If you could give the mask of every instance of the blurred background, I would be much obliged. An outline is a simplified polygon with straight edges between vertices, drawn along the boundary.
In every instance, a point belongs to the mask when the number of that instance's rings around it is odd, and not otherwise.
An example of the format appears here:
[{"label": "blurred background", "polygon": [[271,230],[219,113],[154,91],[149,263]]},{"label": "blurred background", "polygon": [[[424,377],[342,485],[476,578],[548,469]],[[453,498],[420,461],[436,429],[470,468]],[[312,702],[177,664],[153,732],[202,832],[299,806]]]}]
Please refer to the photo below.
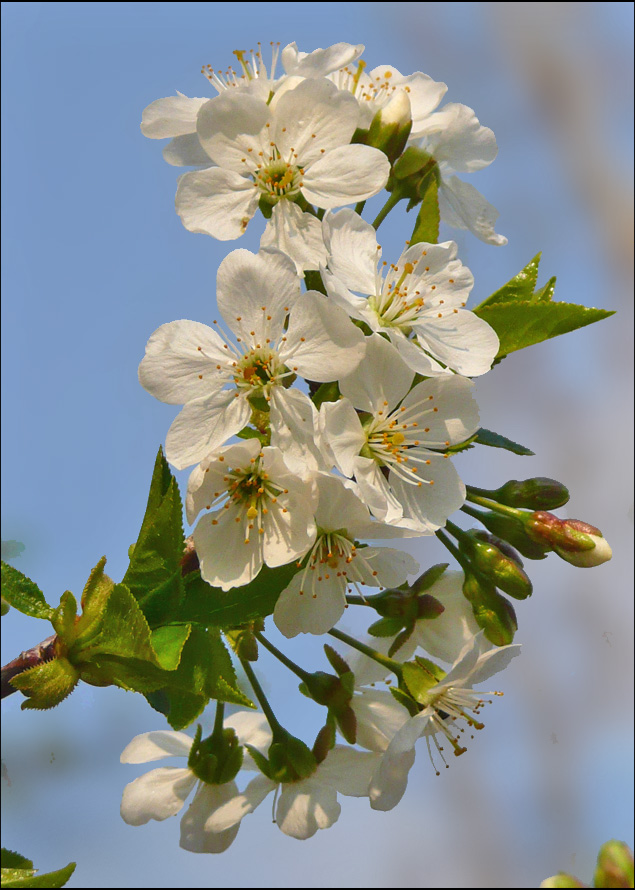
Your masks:
[{"label": "blurred background", "polygon": [[[214,317],[215,274],[220,260],[236,246],[258,249],[258,223],[237,245],[186,232],[172,208],[177,172],[162,161],[161,144],[144,139],[138,128],[144,106],[171,94],[212,95],[200,65],[225,68],[233,61],[231,50],[273,40],[308,51],[340,41],[365,43],[368,66],[390,63],[406,74],[419,69],[449,86],[446,101],[467,103],[497,135],[500,156],[490,168],[468,178],[501,212],[497,230],[510,238],[507,248],[488,247],[469,234],[444,228],[475,275],[474,306],[543,250],[541,282],[557,273],[556,299],[617,310],[611,319],[514,355],[476,384],[482,424],[532,448],[536,457],[518,457],[495,449],[475,448],[455,461],[464,480],[485,487],[538,474],[559,478],[573,493],[562,514],[596,523],[613,545],[614,561],[585,573],[552,557],[529,566],[535,589],[533,599],[517,605],[523,655],[495,683],[506,695],[485,712],[486,728],[439,778],[421,749],[403,803],[390,813],[374,813],[363,800],[344,799],[339,824],[300,844],[273,827],[267,803],[245,821],[232,848],[220,857],[190,855],[179,848],[177,819],[131,829],[117,813],[123,786],[146,768],[119,765],[119,754],[133,736],[166,724],[139,696],[81,685],[59,708],[47,713],[21,712],[18,693],[3,703],[3,844],[28,856],[45,872],[78,861],[71,887],[342,887],[532,887],[561,869],[589,880],[599,845],[613,836],[632,843],[632,179],[632,3],[153,3],[7,3],[2,4],[4,185],[2,537],[25,544],[12,563],[36,581],[54,605],[65,588],[79,594],[91,567],[106,553],[111,577],[121,578],[142,518],[153,459],[176,410],[153,400],[137,383],[136,370],[149,334],[162,323],[183,317],[206,321]],[[298,695],[293,678],[262,655],[266,687],[283,724],[309,741],[320,726],[322,710]],[[48,626],[11,611],[3,621],[3,663],[48,635]],[[384,256],[397,255],[413,224],[400,207],[381,229]],[[324,667],[320,641],[302,637],[288,649],[304,666]],[[424,568],[445,557],[435,538],[408,544]],[[351,609],[341,626],[357,629]]]}]

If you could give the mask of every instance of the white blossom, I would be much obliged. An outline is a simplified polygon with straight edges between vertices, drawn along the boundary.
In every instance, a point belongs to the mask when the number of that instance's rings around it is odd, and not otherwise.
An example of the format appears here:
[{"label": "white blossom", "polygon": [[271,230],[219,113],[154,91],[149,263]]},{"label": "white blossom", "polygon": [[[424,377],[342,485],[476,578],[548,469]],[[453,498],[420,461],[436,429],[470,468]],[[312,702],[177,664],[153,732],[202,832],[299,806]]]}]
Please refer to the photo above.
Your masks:
[{"label": "white blossom", "polygon": [[253,399],[262,399],[270,409],[272,427],[284,422],[297,406],[306,414],[308,397],[286,387],[295,373],[317,381],[330,381],[349,373],[358,365],[365,352],[365,338],[341,309],[315,290],[300,294],[300,284],[292,261],[279,251],[261,251],[257,256],[243,249],[231,252],[219,266],[217,281],[217,302],[221,315],[236,338],[235,345],[207,325],[185,319],[163,325],[150,338],[138,373],[142,385],[160,401],[185,406],[170,427],[166,441],[166,457],[179,470],[200,461],[248,424],[252,415]]},{"label": "white blossom", "polygon": [[186,499],[187,518],[191,524],[202,509],[208,511],[199,520],[192,534],[203,578],[210,584],[225,590],[246,584],[256,576],[264,564],[273,567],[284,565],[303,556],[311,547],[315,539],[314,505],[312,487],[290,472],[279,449],[271,446],[263,448],[257,438],[224,447],[197,466],[190,475]]},{"label": "white blossom", "polygon": [[364,322],[374,331],[387,334],[408,366],[424,376],[435,376],[453,370],[465,376],[477,376],[489,370],[499,348],[498,336],[488,323],[464,308],[473,285],[473,275],[457,258],[457,246],[453,241],[436,244],[418,243],[406,249],[396,263],[380,262],[381,250],[373,227],[352,210],[344,209],[335,214],[329,212],[324,219],[323,230],[328,257],[323,276],[329,296],[353,317]]},{"label": "white blossom", "polygon": [[383,152],[368,146],[349,143],[359,121],[359,105],[349,93],[340,91],[326,78],[308,78],[276,93],[269,104],[261,98],[247,93],[227,91],[203,105],[197,115],[198,140],[217,167],[187,173],[180,178],[176,199],[176,208],[185,227],[191,231],[210,235],[220,240],[231,240],[243,235],[261,200],[273,210],[260,245],[278,247],[294,259],[298,269],[318,269],[325,256],[320,221],[301,207],[303,201],[328,209],[364,200],[380,191],[387,181],[390,165]]},{"label": "white blossom", "polygon": [[[379,335],[367,338],[367,356],[362,368],[340,381],[341,401],[323,404],[320,411],[322,427],[338,468],[344,476],[355,477],[362,498],[377,519],[415,529],[428,535],[444,525],[448,517],[463,504],[465,488],[447,455],[438,452],[466,440],[479,428],[478,411],[471,395],[473,384],[467,379],[454,375],[428,379],[409,389],[414,376],[392,344]],[[365,413],[365,419],[361,419],[355,408]],[[388,468],[388,477],[384,476],[383,468]]]},{"label": "white blossom", "polygon": [[301,633],[323,634],[335,625],[346,608],[345,594],[348,586],[395,587],[405,582],[408,575],[417,572],[418,564],[408,553],[391,548],[357,547],[356,540],[400,537],[400,529],[372,521],[368,510],[352,491],[338,477],[321,475],[316,478],[319,500],[315,518],[318,529],[316,539],[304,566],[281,593],[274,610],[274,620],[280,631],[289,638]]}]

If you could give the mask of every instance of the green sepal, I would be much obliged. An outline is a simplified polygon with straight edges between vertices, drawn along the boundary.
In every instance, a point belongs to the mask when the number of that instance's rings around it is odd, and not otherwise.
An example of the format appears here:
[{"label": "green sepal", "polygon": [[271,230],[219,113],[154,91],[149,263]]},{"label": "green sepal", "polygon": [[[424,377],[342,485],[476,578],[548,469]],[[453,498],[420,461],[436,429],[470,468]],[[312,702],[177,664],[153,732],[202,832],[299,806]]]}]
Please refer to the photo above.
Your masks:
[{"label": "green sepal", "polygon": [[411,716],[415,716],[420,712],[419,707],[413,698],[405,691],[397,687],[390,686],[389,690],[395,700],[400,704],[406,708]]},{"label": "green sepal", "polygon": [[243,439],[257,439],[264,445],[268,444],[268,435],[252,427],[246,426],[236,434],[236,436]]},{"label": "green sepal", "polygon": [[244,750],[233,728],[221,729],[219,733],[215,730],[207,739],[201,741],[202,729],[199,723],[191,748],[188,759],[188,766],[197,777],[207,784],[225,784],[235,778],[243,764]]},{"label": "green sepal", "polygon": [[268,751],[269,759],[270,778],[274,781],[286,783],[309,777],[315,771],[317,764],[316,760],[312,752],[304,742],[284,730],[274,734],[274,739]]},{"label": "green sepal", "polygon": [[440,563],[432,566],[416,579],[410,586],[410,591],[418,595],[427,590],[439,581],[449,566],[449,563]]},{"label": "green sepal", "polygon": [[612,311],[561,302],[508,302],[476,307],[473,312],[491,325],[497,334],[500,342],[497,358],[499,359],[513,352],[575,330],[613,315]]},{"label": "green sepal", "polygon": [[550,545],[543,546],[529,538],[524,529],[523,524],[516,519],[491,511],[479,512],[478,521],[486,527],[491,533],[508,542],[525,558],[537,560],[546,558],[547,554],[551,549]]},{"label": "green sepal", "polygon": [[333,647],[328,644],[324,644],[323,648],[326,656],[329,662],[340,678],[352,673],[351,669],[347,661]]},{"label": "green sepal", "polygon": [[414,699],[420,704],[427,705],[429,690],[438,684],[446,674],[441,669],[428,659],[416,657],[414,661],[406,662],[402,667],[402,674],[404,683]]},{"label": "green sepal", "polygon": [[384,617],[375,622],[368,628],[368,632],[373,636],[380,637],[392,637],[399,633],[403,626],[403,619],[396,617]]},{"label": "green sepal", "polygon": [[494,586],[482,579],[478,579],[473,575],[467,575],[463,587],[463,594],[471,604],[475,620],[489,641],[497,646],[503,646],[512,643],[518,627],[515,610],[510,602],[495,590]]},{"label": "green sepal", "polygon": [[225,629],[224,634],[232,649],[238,657],[253,662],[258,660],[259,651],[255,632],[260,632],[264,630],[264,623],[261,618],[236,628]]},{"label": "green sepal", "polygon": [[2,595],[9,605],[28,616],[43,619],[50,619],[53,609],[47,604],[42,592],[34,582],[21,572],[3,561],[2,560],[1,571]]},{"label": "green sepal", "polygon": [[22,869],[3,866],[1,870],[1,888],[61,888],[68,882],[76,867],[76,863],[70,862],[65,868],[44,874],[35,874],[35,870],[31,868]]},{"label": "green sepal", "polygon": [[436,244],[439,238],[440,214],[438,196],[438,180],[432,170],[424,179],[419,187],[419,193],[421,197],[421,202],[415,226],[409,240],[409,246],[423,242]]},{"label": "green sepal", "polygon": [[410,638],[415,628],[415,622],[411,621],[396,637],[389,648],[388,653],[388,657],[392,657]]},{"label": "green sepal", "polygon": [[322,762],[328,755],[329,751],[334,748],[336,741],[336,736],[335,721],[329,716],[326,723],[319,731],[312,748],[312,752],[318,764]]},{"label": "green sepal", "polygon": [[57,706],[71,693],[78,682],[80,677],[79,672],[66,657],[57,657],[28,669],[17,675],[10,680],[11,685],[23,693],[28,698],[20,704],[22,709],[44,710]]},{"label": "green sepal", "polygon": [[536,454],[526,447],[513,441],[502,435],[485,428],[480,428],[477,433],[474,442],[481,445],[497,448],[501,448],[521,456],[533,456]]},{"label": "green sepal", "polygon": [[[541,253],[538,253],[519,273],[485,300],[481,302],[477,308],[481,308],[498,303],[520,302],[533,300],[537,282]],[[555,278],[548,283],[555,282]],[[545,285],[544,292],[549,285]],[[553,293],[553,286],[551,292]]]},{"label": "green sepal", "polygon": [[182,518],[182,503],[177,483],[171,472],[160,448],[155,463],[146,510],[139,535],[123,582],[138,601],[152,628],[167,623],[174,618],[181,620],[179,608],[182,596],[180,561],[183,557],[184,541]]},{"label": "green sepal", "polygon": [[273,208],[274,205],[262,194],[257,205],[265,219],[270,220],[272,216]]},{"label": "green sepal", "polygon": [[264,755],[257,749],[251,745],[245,744],[245,748],[247,749],[260,771],[268,778],[273,781],[269,761],[265,755]]}]

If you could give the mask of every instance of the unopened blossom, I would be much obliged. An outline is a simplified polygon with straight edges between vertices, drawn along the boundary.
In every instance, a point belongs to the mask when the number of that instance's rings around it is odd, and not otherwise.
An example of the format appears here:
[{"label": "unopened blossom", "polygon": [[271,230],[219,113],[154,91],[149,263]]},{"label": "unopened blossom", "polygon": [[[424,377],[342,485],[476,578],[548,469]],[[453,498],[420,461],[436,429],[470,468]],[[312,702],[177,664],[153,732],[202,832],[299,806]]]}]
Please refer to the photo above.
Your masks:
[{"label": "unopened blossom", "polygon": [[[282,832],[297,839],[306,839],[313,836],[318,830],[328,828],[338,820],[341,808],[337,798],[338,793],[348,796],[367,797],[370,778],[377,766],[378,758],[374,752],[364,752],[345,746],[337,745],[308,777],[292,782],[277,782],[261,774],[252,779],[242,794],[237,795],[215,811],[206,823],[208,830],[224,832],[236,829],[243,817],[254,811],[270,793],[275,793],[274,820]],[[265,755],[272,737],[262,725],[262,739],[254,743],[242,735],[240,727],[235,727],[239,740],[246,744],[251,744]]]},{"label": "unopened blossom", "polygon": [[418,563],[406,552],[390,548],[357,546],[356,540],[391,538],[399,537],[401,529],[372,521],[368,510],[351,489],[347,488],[338,477],[321,475],[316,478],[319,500],[315,518],[317,526],[316,540],[308,555],[305,566],[297,573],[278,599],[274,612],[274,620],[280,631],[289,638],[301,633],[323,634],[335,625],[346,608],[345,594],[349,585],[361,591],[361,587],[395,587],[405,582],[409,575],[418,572]]},{"label": "unopened blossom", "polygon": [[367,73],[365,63],[360,59],[354,68],[348,63],[328,76],[341,89],[350,92],[358,101],[362,115],[359,127],[368,128],[375,114],[384,108],[402,92],[407,93],[412,121],[411,139],[417,138],[422,130],[428,117],[437,107],[447,91],[447,84],[438,82],[422,72],[416,72],[410,75],[404,75],[391,65],[378,66]]},{"label": "unopened blossom", "polygon": [[277,91],[269,103],[256,96],[235,91],[226,91],[200,108],[197,117],[197,132],[200,143],[217,167],[187,173],[180,178],[176,199],[176,208],[187,230],[210,235],[220,240],[232,240],[241,236],[261,203],[272,211],[261,245],[278,247],[294,259],[298,269],[318,269],[325,256],[320,221],[310,212],[303,210],[307,203],[329,209],[364,200],[379,192],[385,186],[391,166],[382,152],[368,146],[349,143],[359,123],[359,106],[351,94],[336,89],[326,78],[306,78],[292,88]]},{"label": "unopened blossom", "polygon": [[422,138],[419,144],[437,162],[440,174],[439,197],[439,209],[442,220],[456,228],[469,230],[484,242],[498,246],[507,244],[507,238],[496,233],[494,229],[499,213],[475,187],[458,178],[455,173],[471,173],[484,168],[493,162],[497,154],[497,145],[493,131],[481,125],[472,109],[462,104],[450,103],[427,118],[418,133]]},{"label": "unopened blossom", "polygon": [[426,376],[435,376],[452,370],[466,376],[477,376],[489,370],[499,348],[498,336],[488,323],[464,308],[474,282],[472,274],[457,258],[457,246],[453,241],[436,244],[418,243],[406,249],[396,263],[381,262],[381,248],[376,239],[375,229],[352,210],[345,209],[334,214],[329,212],[324,219],[323,229],[328,258],[323,275],[329,296],[351,316],[364,322],[374,331],[387,334],[405,362],[412,370]]},{"label": "unopened blossom", "polygon": [[[180,846],[190,852],[205,853],[221,853],[230,846],[238,831],[239,823],[223,831],[209,829],[209,818],[220,808],[239,794],[238,786],[234,780],[223,784],[209,784],[199,779],[190,767],[161,767],[143,775],[127,785],[124,791],[121,806],[121,816],[127,824],[138,826],[151,820],[162,821],[179,813],[191,792],[196,787],[194,798],[182,818]],[[126,747],[120,758],[122,763],[136,764],[149,762],[170,757],[189,757],[193,741],[191,737],[182,732],[160,730],[139,735]],[[239,731],[243,744],[260,745],[267,737],[263,714],[240,712],[225,719],[224,726]],[[243,769],[257,769],[248,754],[244,756]]]},{"label": "unopened blossom", "polygon": [[[448,456],[439,452],[466,440],[479,428],[478,410],[471,394],[473,384],[465,378],[454,375],[427,379],[410,390],[414,376],[395,348],[380,335],[375,334],[367,340],[367,353],[363,368],[340,381],[341,401],[322,404],[320,413],[325,437],[332,451],[337,468],[347,477],[355,477],[362,498],[376,518],[389,523],[417,529],[423,534],[430,534],[444,525],[448,517],[463,504],[466,490]],[[365,413],[361,418],[356,409]]]},{"label": "unopened blossom", "polygon": [[244,585],[255,578],[264,564],[273,567],[284,565],[303,556],[313,544],[316,534],[314,515],[315,505],[311,486],[289,471],[279,448],[263,447],[257,438],[224,447],[197,466],[190,475],[186,499],[187,518],[191,524],[202,510],[208,511],[199,520],[192,535],[203,578],[213,586],[219,586],[224,590]]},{"label": "unopened blossom", "polygon": [[[293,77],[296,84],[299,78],[324,76],[358,58],[365,47],[341,43],[309,53],[300,53],[295,43],[288,44],[280,53],[280,44],[271,42],[271,62],[267,64],[260,43],[256,51],[235,50],[237,70],[230,66],[224,72],[205,64],[201,71],[218,94],[232,89],[257,96],[265,101]],[[141,131],[146,137],[155,139],[172,138],[163,151],[164,159],[173,166],[212,166],[212,161],[199,142],[196,127],[198,111],[210,98],[190,98],[179,92],[174,96],[158,99],[145,108],[142,116]],[[284,70],[283,75],[275,73],[280,54]]]},{"label": "unopened blossom", "polygon": [[434,744],[438,754],[445,763],[443,738],[449,743],[456,757],[467,750],[461,739],[466,726],[471,730],[481,730],[484,725],[479,719],[482,708],[488,701],[483,697],[503,694],[496,692],[481,692],[472,688],[504,669],[521,650],[519,644],[493,648],[480,632],[468,641],[447,674],[436,668],[440,681],[431,684],[419,713],[414,717],[386,690],[362,687],[350,702],[357,719],[357,741],[363,746],[382,755],[369,785],[369,795],[372,809],[390,810],[401,800],[406,788],[409,771],[415,760],[415,745],[418,739],[425,735],[429,754],[432,761],[430,742]]},{"label": "unopened blossom", "polygon": [[317,381],[333,381],[356,368],[365,353],[365,338],[340,308],[316,291],[301,292],[293,261],[279,251],[261,251],[257,256],[243,249],[231,252],[220,265],[217,278],[217,301],[220,314],[236,338],[235,344],[207,325],[186,319],[164,324],[150,338],[138,373],[142,385],[161,402],[185,405],[170,427],[166,440],[166,457],[179,470],[201,460],[249,423],[256,398],[269,408],[272,426],[309,397],[287,388],[296,373]]}]

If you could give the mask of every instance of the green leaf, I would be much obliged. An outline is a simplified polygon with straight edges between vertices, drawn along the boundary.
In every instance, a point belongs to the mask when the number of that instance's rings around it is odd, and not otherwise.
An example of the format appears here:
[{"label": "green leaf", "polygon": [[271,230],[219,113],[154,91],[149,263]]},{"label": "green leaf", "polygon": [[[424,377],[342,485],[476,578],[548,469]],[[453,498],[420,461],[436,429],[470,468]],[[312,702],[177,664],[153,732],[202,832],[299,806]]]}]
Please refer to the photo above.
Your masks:
[{"label": "green leaf", "polygon": [[[541,253],[538,253],[520,272],[498,290],[485,300],[479,304],[478,309],[497,303],[501,303],[521,301],[528,301],[535,299],[534,292],[536,286]],[[555,284],[555,278],[550,281]],[[543,291],[550,286],[546,285]],[[553,295],[553,286],[551,291]]]},{"label": "green leaf", "polygon": [[340,397],[340,391],[337,381],[322,383],[312,397],[315,407],[319,409],[324,402],[328,402],[337,401]]},{"label": "green leaf", "polygon": [[2,561],[1,571],[2,595],[8,603],[22,613],[34,618],[50,619],[53,609],[46,603],[43,593],[36,584],[21,572]]},{"label": "green leaf", "polygon": [[108,597],[98,627],[92,627],[88,639],[81,632],[71,652],[79,661],[88,661],[95,657],[100,658],[105,655],[115,656],[119,658],[135,658],[159,666],[159,662],[152,646],[150,629],[139,604],[123,582],[114,586]]},{"label": "green leaf", "polygon": [[65,868],[44,874],[35,874],[32,868],[26,869],[6,868],[2,866],[2,875],[1,886],[9,888],[61,888],[68,882],[76,867],[76,863],[70,862]]},{"label": "green leaf", "polygon": [[178,608],[182,593],[180,578],[180,561],[183,555],[184,539],[182,520],[182,504],[178,487],[160,448],[152,477],[147,506],[139,536],[134,548],[123,582],[138,601],[152,626],[168,623],[172,619],[178,617]]},{"label": "green leaf", "polygon": [[169,671],[176,670],[180,662],[182,651],[191,631],[191,624],[162,626],[153,630],[151,636],[151,643],[158,660],[162,668]]},{"label": "green leaf", "polygon": [[544,287],[536,291],[533,296],[533,301],[539,301],[550,302],[553,298],[555,289],[556,279],[554,275],[544,286]]},{"label": "green leaf", "polygon": [[401,618],[383,617],[369,626],[368,631],[372,636],[381,637],[392,637],[399,633],[403,626],[403,621]]},{"label": "green leaf", "polygon": [[438,197],[438,180],[432,171],[426,178],[423,188],[422,199],[415,226],[409,242],[412,245],[420,242],[437,243],[439,236],[440,215]]},{"label": "green leaf", "polygon": [[533,456],[535,453],[529,449],[503,436],[485,428],[480,428],[476,435],[474,441],[478,444],[497,448],[501,448],[522,456]]},{"label": "green leaf", "polygon": [[73,643],[75,638],[77,610],[77,602],[71,591],[65,591],[60,600],[60,604],[54,611],[51,617],[51,622],[55,631],[64,641],[68,646]]},{"label": "green leaf", "polygon": [[611,311],[560,302],[508,302],[476,307],[474,312],[493,327],[499,338],[500,344],[497,359],[526,347],[569,332],[613,315]]},{"label": "green leaf", "polygon": [[33,862],[20,854],[3,847],[0,853],[0,867],[3,869],[8,869],[12,868],[17,869],[33,869]]},{"label": "green leaf", "polygon": [[225,591],[207,584],[201,577],[199,571],[190,573],[184,577],[185,600],[180,612],[181,620],[189,622],[226,628],[240,625],[256,618],[265,617],[272,613],[279,595],[290,582],[299,569],[294,561],[289,565],[272,569],[265,566],[254,580],[244,586]]}]

